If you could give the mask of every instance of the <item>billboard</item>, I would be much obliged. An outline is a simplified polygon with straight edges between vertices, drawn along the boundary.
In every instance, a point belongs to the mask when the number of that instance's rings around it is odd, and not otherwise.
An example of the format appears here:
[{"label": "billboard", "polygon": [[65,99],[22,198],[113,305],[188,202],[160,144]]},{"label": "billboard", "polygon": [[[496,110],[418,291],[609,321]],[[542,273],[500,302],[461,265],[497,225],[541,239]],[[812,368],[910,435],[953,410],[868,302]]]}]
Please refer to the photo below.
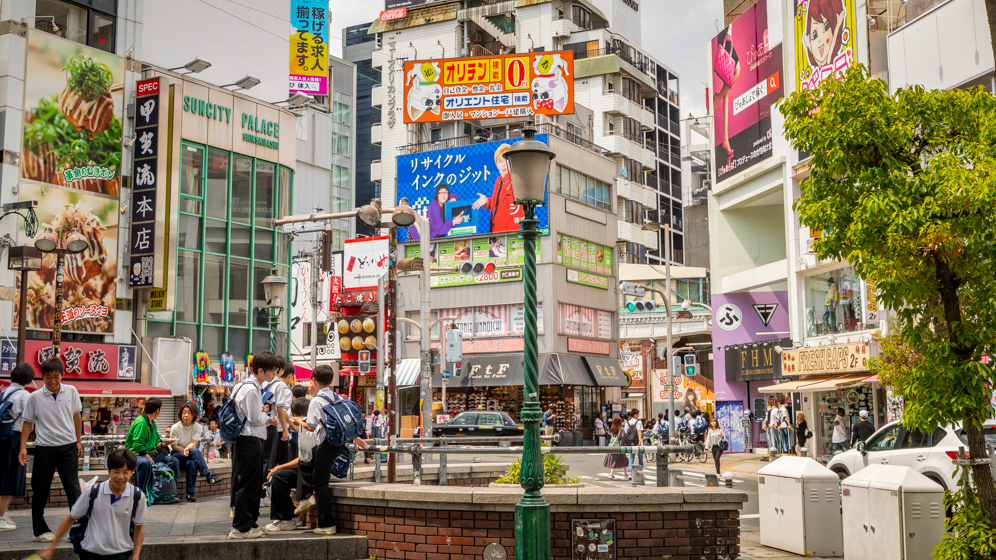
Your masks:
[{"label": "billboard", "polygon": [[770,108],[783,96],[782,71],[782,45],[768,45],[767,0],[760,0],[711,40],[712,80],[715,96],[715,155],[717,179],[721,181],[772,156],[773,138]]},{"label": "billboard", "polygon": [[825,80],[835,74],[845,72],[855,64],[857,29],[855,23],[856,19],[855,0],[796,0],[794,24],[795,34],[796,79],[798,91],[816,88]]},{"label": "billboard", "polygon": [[385,236],[378,237],[351,239],[344,241],[342,285],[345,291],[370,290],[376,290],[378,279],[388,271],[389,265],[389,237]]},{"label": "billboard", "polygon": [[[520,267],[524,265],[524,243],[522,239],[514,236],[494,236],[435,243],[430,247],[430,262],[435,266],[457,266],[459,262],[469,260],[474,262],[491,263],[498,267],[516,266]],[[446,287],[521,281],[522,275],[521,270],[497,270],[489,274],[485,273],[474,276],[461,274],[456,272],[435,274],[431,278],[431,287]],[[420,247],[416,245],[408,245],[405,252],[407,258],[415,258],[420,256]],[[541,254],[541,243],[537,242],[535,252],[538,261]]]},{"label": "billboard", "polygon": [[134,151],[134,191],[131,204],[131,217],[132,221],[130,247],[129,286],[133,288],[145,288],[157,285],[164,287],[162,275],[165,247],[157,245],[156,232],[165,231],[168,214],[165,210],[166,202],[165,183],[161,187],[159,177],[165,177],[167,165],[168,135],[166,131],[166,112],[163,108],[168,96],[159,94],[165,90],[165,78],[153,78],[137,82],[136,99],[137,107],[135,119],[137,141]]},{"label": "billboard", "polygon": [[613,275],[613,248],[564,235],[558,233],[558,240],[556,258],[556,262],[566,266],[598,274]]},{"label": "billboard", "polygon": [[29,30],[27,40],[27,56],[24,89],[24,113],[21,179],[115,197],[119,194],[122,146],[121,142],[124,101],[125,64],[122,58],[41,32]]},{"label": "billboard", "polygon": [[290,19],[292,27],[290,41],[289,93],[299,92],[312,95],[328,95],[328,29],[329,23],[328,0],[291,0],[291,10]]},{"label": "billboard", "polygon": [[473,119],[520,118],[538,115],[574,114],[573,52],[569,51],[548,52],[404,62],[404,122],[408,124]]},{"label": "billboard", "polygon": [[[524,209],[515,203],[511,175],[503,154],[522,138],[517,138],[397,157],[397,199],[407,198],[411,207],[429,220],[431,239],[479,235],[520,230],[519,222],[524,218]],[[417,226],[397,229],[398,242],[415,241],[421,239]],[[541,230],[548,228],[548,210],[546,205],[534,209]],[[536,135],[536,140],[547,143],[547,134]],[[548,192],[544,196],[548,202]]]}]

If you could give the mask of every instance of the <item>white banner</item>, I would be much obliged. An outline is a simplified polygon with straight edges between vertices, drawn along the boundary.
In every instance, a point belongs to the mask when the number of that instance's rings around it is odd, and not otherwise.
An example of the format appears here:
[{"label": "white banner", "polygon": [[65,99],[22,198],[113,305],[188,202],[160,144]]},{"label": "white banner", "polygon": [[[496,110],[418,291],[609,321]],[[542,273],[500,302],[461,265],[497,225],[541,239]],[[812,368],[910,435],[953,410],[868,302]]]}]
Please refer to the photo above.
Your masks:
[{"label": "white banner", "polygon": [[883,308],[879,296],[879,291],[876,284],[866,280],[861,280],[861,322],[865,324],[874,324],[880,321],[887,319],[888,315],[887,311]]},{"label": "white banner", "polygon": [[592,309],[584,307],[566,304],[560,304],[560,330],[561,334],[608,340],[612,340],[612,316],[611,312]]},{"label": "white banner", "polygon": [[389,249],[389,239],[386,235],[381,237],[353,239],[344,241],[343,272],[343,286],[345,290],[375,290],[377,286],[377,280],[387,272],[389,263],[388,253]]},{"label": "white banner", "polygon": [[[524,305],[518,304],[508,306],[511,317],[509,334],[523,334],[525,322],[524,309]],[[543,306],[541,303],[537,305],[537,318],[538,334],[544,334],[543,323]]]}]

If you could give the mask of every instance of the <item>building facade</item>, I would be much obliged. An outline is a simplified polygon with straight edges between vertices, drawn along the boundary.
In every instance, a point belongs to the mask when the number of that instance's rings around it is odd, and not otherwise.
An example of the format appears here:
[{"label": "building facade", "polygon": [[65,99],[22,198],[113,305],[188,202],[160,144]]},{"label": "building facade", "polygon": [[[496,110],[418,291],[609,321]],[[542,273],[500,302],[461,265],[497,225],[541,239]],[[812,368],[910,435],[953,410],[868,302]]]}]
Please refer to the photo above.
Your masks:
[{"label": "building facade", "polygon": [[[377,45],[377,36],[368,32],[372,23],[351,26],[343,30],[343,58],[356,65],[355,110],[356,117],[354,166],[355,172],[353,204],[358,208],[380,197],[379,181],[374,180],[371,173],[371,167],[374,162],[379,162],[381,158],[380,142],[375,142],[372,136],[372,130],[381,120],[381,109],[372,105],[372,89],[381,84],[381,73],[372,67],[372,54]],[[363,225],[358,226],[363,231]]]}]

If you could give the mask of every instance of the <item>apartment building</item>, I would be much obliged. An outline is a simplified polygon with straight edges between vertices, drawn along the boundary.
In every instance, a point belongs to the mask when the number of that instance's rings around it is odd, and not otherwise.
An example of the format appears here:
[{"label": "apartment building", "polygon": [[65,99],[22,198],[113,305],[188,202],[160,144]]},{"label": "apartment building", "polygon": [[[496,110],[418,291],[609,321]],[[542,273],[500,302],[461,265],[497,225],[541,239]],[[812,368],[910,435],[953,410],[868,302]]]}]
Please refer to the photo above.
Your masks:
[{"label": "apartment building", "polygon": [[[381,151],[380,142],[372,142],[372,128],[381,122],[381,108],[372,106],[372,89],[381,84],[381,72],[372,68],[372,55],[377,45],[377,36],[368,32],[372,22],[348,27],[343,30],[343,58],[356,66],[355,126],[355,154],[354,159],[355,175],[353,186],[355,208],[369,203],[372,199],[380,197],[379,181],[371,177],[371,163],[381,160]],[[360,223],[357,228],[367,234],[372,233]]]}]

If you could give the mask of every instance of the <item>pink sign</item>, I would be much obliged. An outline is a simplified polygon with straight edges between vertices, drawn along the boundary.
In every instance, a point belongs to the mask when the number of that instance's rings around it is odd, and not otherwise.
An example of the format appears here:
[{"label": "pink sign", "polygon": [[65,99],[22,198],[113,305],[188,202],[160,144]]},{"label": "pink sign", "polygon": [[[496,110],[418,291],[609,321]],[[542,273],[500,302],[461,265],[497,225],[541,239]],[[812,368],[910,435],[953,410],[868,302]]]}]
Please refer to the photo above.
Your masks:
[{"label": "pink sign", "polygon": [[610,355],[610,343],[602,341],[595,341],[571,338],[568,338],[568,350],[571,352],[606,355]]}]

